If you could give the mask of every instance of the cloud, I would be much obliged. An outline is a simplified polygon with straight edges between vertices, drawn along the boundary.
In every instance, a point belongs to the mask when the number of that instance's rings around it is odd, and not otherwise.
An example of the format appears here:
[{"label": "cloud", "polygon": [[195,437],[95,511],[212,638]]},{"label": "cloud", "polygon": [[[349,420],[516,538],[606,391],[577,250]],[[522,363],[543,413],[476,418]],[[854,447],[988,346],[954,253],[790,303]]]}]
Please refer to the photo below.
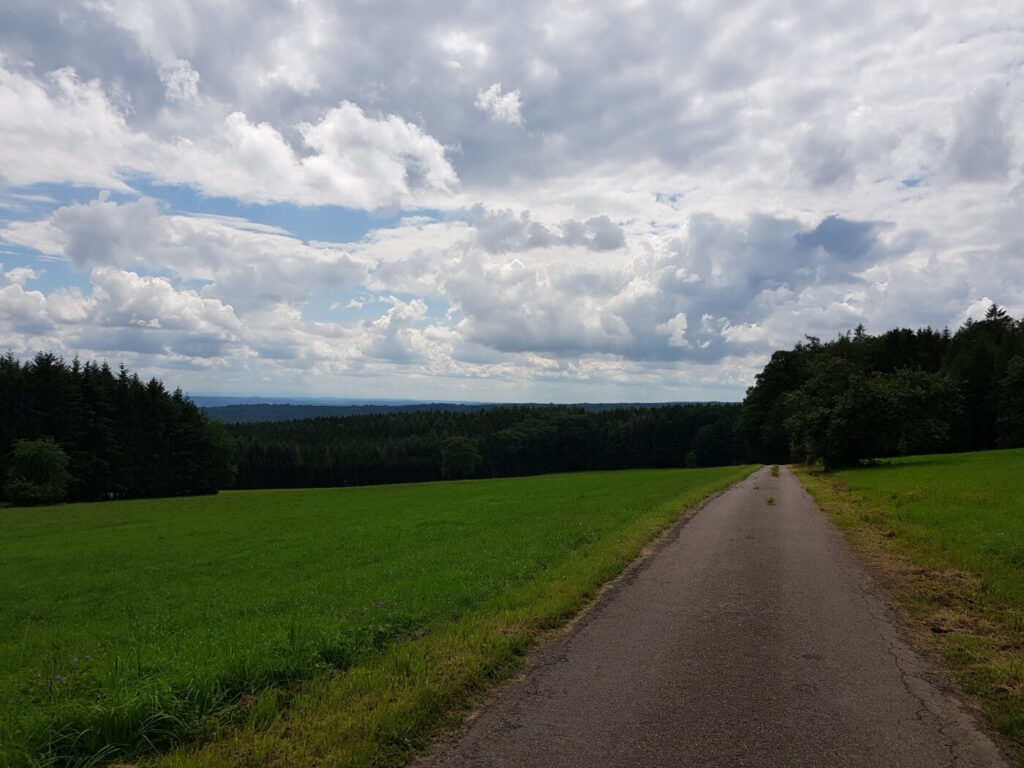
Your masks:
[{"label": "cloud", "polygon": [[[234,111],[217,121],[191,126],[195,135],[163,139],[132,130],[99,81],[82,82],[70,67],[48,73],[46,83],[4,67],[0,58],[0,178],[15,186],[58,181],[127,191],[126,173],[149,173],[157,182],[190,185],[205,193],[261,203],[286,201],[303,205],[330,204],[365,209],[412,204],[422,195],[452,193],[459,181],[440,143],[420,128],[393,114],[374,118],[347,100],[325,111],[319,119],[290,126],[300,139],[297,148],[287,141],[281,131],[266,122],[253,123],[244,112]],[[196,101],[199,75],[184,61],[179,60],[159,71],[170,99],[181,102]]]},{"label": "cloud", "polygon": [[688,325],[686,314],[681,312],[671,318],[663,323],[655,326],[655,332],[667,335],[669,345],[675,347],[689,347],[689,341],[685,338]]},{"label": "cloud", "polygon": [[28,74],[7,68],[0,56],[0,180],[12,186],[51,182],[59,182],[117,189],[128,189],[116,169],[118,159],[139,150],[146,142],[129,129],[123,116],[110,102],[98,80],[82,82],[71,67],[51,71],[42,82]]},{"label": "cloud", "polygon": [[426,343],[422,331],[415,326],[425,317],[427,310],[426,303],[420,299],[405,302],[391,295],[385,300],[392,305],[384,314],[375,320],[365,323],[363,327],[367,334],[365,353],[373,358],[400,363],[406,363],[423,360],[427,353],[425,349]]},{"label": "cloud", "polygon": [[[38,275],[33,269],[26,267],[17,267],[7,272],[4,276],[7,283],[22,286],[28,281],[37,279]],[[0,264],[0,269],[2,269],[2,264]]]},{"label": "cloud", "polygon": [[75,204],[57,209],[47,218],[31,222],[17,222],[0,231],[0,240],[37,250],[44,255],[66,259],[78,269],[94,269],[98,267],[143,268],[172,273],[177,279],[204,281],[203,295],[221,299],[237,308],[251,308],[274,303],[301,304],[319,289],[352,287],[365,281],[369,264],[356,254],[336,246],[306,244],[278,230],[226,217],[200,217],[165,214],[154,199],[146,198],[120,203],[102,197],[85,204]]},{"label": "cloud", "polygon": [[842,219],[835,214],[824,219],[813,231],[796,234],[796,240],[800,245],[810,248],[820,247],[830,254],[842,260],[853,259],[864,255],[869,252],[876,242],[876,225],[871,222],[858,222]]},{"label": "cloud", "polygon": [[804,139],[799,149],[796,163],[814,187],[820,187],[852,181],[856,172],[851,156],[852,148],[849,142],[841,139],[828,138],[811,132]]},{"label": "cloud", "polygon": [[522,125],[521,105],[519,90],[514,90],[503,93],[501,83],[494,83],[486,89],[478,91],[475,104],[478,109],[489,114],[492,120],[510,125]]},{"label": "cloud", "polygon": [[186,60],[177,59],[173,64],[162,66],[159,72],[160,78],[164,85],[167,98],[172,101],[181,102],[195,102],[198,98],[199,75]]},{"label": "cloud", "polygon": [[950,150],[950,162],[960,178],[972,181],[987,181],[1005,179],[1009,172],[1014,142],[1012,126],[1007,119],[1003,105],[1006,89],[997,82],[989,82],[972,94],[962,104],[957,116],[956,127]]},{"label": "cloud", "polygon": [[[14,349],[121,349],[128,363],[204,388],[345,391],[457,392],[468,399],[626,395],[670,399],[686,390],[738,397],[771,350],[811,334],[826,337],[863,321],[874,332],[893,325],[953,325],[982,297],[1010,305],[1024,292],[1020,222],[1024,96],[1019,35],[1005,24],[1006,7],[939,3],[922,9],[870,0],[855,7],[785,4],[541,3],[410,6],[397,16],[374,4],[260,3],[241,15],[234,3],[98,1],[0,7],[0,231],[5,241],[0,332]],[[136,293],[138,325],[112,305]],[[231,308],[239,327],[216,326],[217,306]]]},{"label": "cloud", "polygon": [[522,211],[518,217],[510,210],[489,211],[478,205],[469,211],[476,233],[476,243],[488,251],[494,253],[521,251],[558,245],[581,246],[593,251],[612,251],[625,246],[625,236],[621,228],[606,215],[593,217],[584,222],[571,219],[564,221],[560,226],[561,232],[532,219],[529,211]]},{"label": "cloud", "polygon": [[314,122],[303,122],[295,126],[306,152],[300,155],[277,129],[266,123],[253,124],[244,113],[234,112],[226,117],[219,134],[199,142],[181,141],[171,150],[177,159],[168,161],[164,175],[167,181],[193,185],[207,193],[260,203],[284,201],[307,205],[334,205],[367,209],[413,203],[419,193],[448,193],[459,183],[441,145],[419,128],[394,115],[373,119],[354,103],[342,102]]}]

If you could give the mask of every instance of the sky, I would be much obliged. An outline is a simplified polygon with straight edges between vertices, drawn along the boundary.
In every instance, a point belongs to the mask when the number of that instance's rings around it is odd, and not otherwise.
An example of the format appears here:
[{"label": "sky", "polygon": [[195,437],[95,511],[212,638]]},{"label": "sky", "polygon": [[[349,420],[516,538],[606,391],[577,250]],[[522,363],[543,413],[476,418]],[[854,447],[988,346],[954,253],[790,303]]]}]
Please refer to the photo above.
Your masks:
[{"label": "sky", "polygon": [[740,400],[772,352],[813,336],[828,340],[862,323],[871,334],[897,327],[957,327],[995,302],[1019,319],[1024,309],[1024,0],[847,1],[395,2],[296,0],[0,0],[0,347],[25,360],[40,350],[127,366],[190,393],[538,402]]}]

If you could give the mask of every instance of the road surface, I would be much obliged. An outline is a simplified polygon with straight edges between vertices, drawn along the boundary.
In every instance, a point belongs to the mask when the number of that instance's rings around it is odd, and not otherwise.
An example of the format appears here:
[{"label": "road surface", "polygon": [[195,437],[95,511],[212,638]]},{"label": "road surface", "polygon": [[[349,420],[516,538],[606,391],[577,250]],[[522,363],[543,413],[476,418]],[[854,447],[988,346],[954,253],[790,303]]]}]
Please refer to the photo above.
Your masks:
[{"label": "road surface", "polygon": [[687,522],[676,527],[650,557],[609,590],[567,635],[541,650],[521,679],[503,687],[461,732],[418,765],[530,768],[625,766],[681,767],[860,766],[877,768],[1012,765],[971,713],[950,693],[944,677],[903,641],[881,591],[848,554],[839,535],[785,467],[777,478],[765,467],[713,500]]}]

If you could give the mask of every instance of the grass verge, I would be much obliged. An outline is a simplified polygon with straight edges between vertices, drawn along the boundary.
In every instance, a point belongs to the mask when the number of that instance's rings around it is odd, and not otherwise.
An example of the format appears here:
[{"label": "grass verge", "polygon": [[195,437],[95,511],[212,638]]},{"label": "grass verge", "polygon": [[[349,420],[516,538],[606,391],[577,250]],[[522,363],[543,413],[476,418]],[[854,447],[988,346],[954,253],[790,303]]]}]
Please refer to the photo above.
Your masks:
[{"label": "grass verge", "polygon": [[0,555],[0,716],[0,765],[85,768],[117,760],[164,766],[400,765],[437,733],[457,722],[468,705],[494,682],[510,675],[539,635],[565,622],[687,506],[747,475],[751,467],[707,470],[635,471],[370,488],[225,493],[215,497],[4,510],[6,540]]},{"label": "grass verge", "polygon": [[1024,760],[1024,514],[1024,449],[966,454],[907,457],[872,466],[825,474],[802,466],[793,469],[820,507],[833,519],[888,592],[908,611],[918,643],[944,660],[963,690],[977,701],[992,725],[1009,739],[1019,759]]}]

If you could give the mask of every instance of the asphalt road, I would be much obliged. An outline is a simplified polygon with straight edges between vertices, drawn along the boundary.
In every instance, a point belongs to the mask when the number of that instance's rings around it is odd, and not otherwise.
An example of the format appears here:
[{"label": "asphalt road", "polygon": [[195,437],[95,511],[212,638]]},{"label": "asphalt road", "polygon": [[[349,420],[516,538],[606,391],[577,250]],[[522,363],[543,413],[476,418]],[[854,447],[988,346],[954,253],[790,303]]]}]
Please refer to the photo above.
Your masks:
[{"label": "asphalt road", "polygon": [[522,678],[501,689],[468,725],[421,766],[539,766],[664,766],[860,766],[876,768],[1013,765],[949,690],[941,675],[903,641],[881,591],[847,553],[840,536],[785,467],[777,478],[766,467],[710,502],[690,520],[674,529],[653,554],[604,595],[567,635],[541,650]]}]

